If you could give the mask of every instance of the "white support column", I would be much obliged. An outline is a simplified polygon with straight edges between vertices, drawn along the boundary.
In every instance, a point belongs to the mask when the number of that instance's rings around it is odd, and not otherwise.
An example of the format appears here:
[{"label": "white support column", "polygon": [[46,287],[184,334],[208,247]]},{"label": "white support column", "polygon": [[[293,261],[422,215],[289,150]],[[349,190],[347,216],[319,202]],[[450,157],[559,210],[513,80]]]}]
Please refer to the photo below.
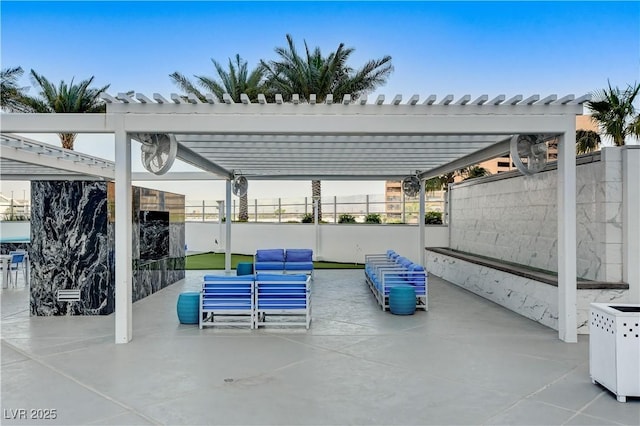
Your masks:
[{"label": "white support column", "polygon": [[576,309],[577,287],[576,222],[576,171],[575,122],[571,116],[572,123],[567,129],[564,134],[560,135],[558,146],[558,204],[558,312],[558,330],[560,339],[569,343],[577,343],[577,328]]},{"label": "white support column", "polygon": [[320,260],[319,254],[320,248],[320,238],[319,215],[319,209],[320,199],[314,197],[313,201],[314,215],[315,239],[314,260]]},{"label": "white support column", "polygon": [[419,229],[419,259],[420,263],[423,267],[426,266],[425,255],[425,191],[425,187],[426,181],[423,179],[420,180],[419,205],[419,215],[418,219]]},{"label": "white support column", "polygon": [[231,180],[226,180],[226,206],[225,241],[225,273],[229,274],[231,270],[231,236],[232,214],[231,209],[232,205],[231,200]]},{"label": "white support column", "polygon": [[124,131],[124,126],[120,124],[115,133],[115,263],[115,342],[119,344],[128,343],[132,338],[133,327],[132,320],[132,237],[133,233],[132,216],[131,156],[131,137]]},{"label": "white support column", "polygon": [[219,238],[216,248],[220,249],[222,246],[224,232],[223,234],[223,223],[222,218],[224,217],[225,211],[225,203],[222,199],[217,201],[218,210]]},{"label": "white support column", "polygon": [[622,155],[623,190],[623,280],[629,284],[629,303],[640,303],[640,218],[639,214],[640,210],[640,146],[634,145],[628,145],[623,148]]}]

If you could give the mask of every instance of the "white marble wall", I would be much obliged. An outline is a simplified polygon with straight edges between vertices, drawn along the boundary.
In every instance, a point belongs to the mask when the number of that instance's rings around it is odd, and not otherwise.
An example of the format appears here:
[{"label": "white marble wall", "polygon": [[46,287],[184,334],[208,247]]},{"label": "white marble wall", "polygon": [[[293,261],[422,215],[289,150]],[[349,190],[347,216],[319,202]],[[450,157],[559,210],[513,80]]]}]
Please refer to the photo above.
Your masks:
[{"label": "white marble wall", "polygon": [[[558,326],[558,296],[557,287],[531,279],[512,274],[437,253],[427,251],[427,269],[430,273],[492,301],[508,309],[551,328],[557,330]],[[593,302],[613,302],[624,303],[628,302],[628,290],[579,290],[577,292],[577,329],[579,334],[589,334],[588,322],[589,314],[589,305]]]},{"label": "white marble wall", "polygon": [[[557,171],[553,170],[527,177],[519,176],[479,184],[454,186],[451,192],[451,207],[450,223],[451,233],[450,248],[550,271],[557,271]],[[602,154],[602,161],[577,166],[577,269],[579,277],[592,280],[618,282],[622,280],[622,221],[621,212],[622,190],[621,158],[619,148],[604,148]]]}]

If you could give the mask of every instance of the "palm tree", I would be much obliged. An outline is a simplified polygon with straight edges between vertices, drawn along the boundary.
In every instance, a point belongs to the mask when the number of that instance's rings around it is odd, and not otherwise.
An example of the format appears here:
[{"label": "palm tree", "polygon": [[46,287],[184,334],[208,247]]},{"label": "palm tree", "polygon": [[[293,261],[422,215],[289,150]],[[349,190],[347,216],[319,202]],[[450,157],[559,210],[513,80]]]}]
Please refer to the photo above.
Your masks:
[{"label": "palm tree", "polygon": [[[286,34],[287,46],[274,49],[279,58],[268,62],[260,61],[266,73],[267,84],[272,93],[282,94],[285,99],[295,94],[299,95],[302,101],[309,101],[312,94],[316,96],[316,102],[325,102],[327,94],[332,94],[335,99],[343,99],[344,95],[350,95],[353,103],[361,96],[372,91],[386,82],[393,69],[391,62],[391,56],[386,56],[366,62],[360,69],[356,70],[347,64],[350,56],[354,52],[354,48],[346,48],[344,43],[340,43],[336,50],[325,57],[318,46],[311,50],[304,40],[305,53],[301,56],[296,49],[292,36]],[[321,195],[321,181],[313,180],[312,185],[312,196],[318,199]],[[320,203],[318,209],[318,218],[322,219]]]},{"label": "palm tree", "polygon": [[608,88],[594,93],[595,100],[587,102],[587,106],[592,112],[592,118],[598,122],[605,133],[612,137],[615,145],[620,146],[624,145],[626,137],[630,135],[640,136],[640,114],[636,113],[636,110],[633,104],[640,90],[640,84],[630,85],[624,90],[617,88],[612,88],[609,82]]},{"label": "palm tree", "polygon": [[583,130],[581,129],[576,131],[576,148],[577,154],[585,154],[591,152],[597,151],[601,143],[601,139],[599,135],[595,132],[591,130]]},{"label": "palm tree", "polygon": [[487,176],[492,174],[485,168],[477,165],[471,166],[460,170],[460,175],[463,176],[463,180],[467,180]]},{"label": "palm tree", "polygon": [[[260,65],[249,73],[247,62],[237,53],[234,59],[229,58],[228,70],[224,69],[222,65],[213,59],[211,59],[218,76],[214,77],[195,75],[195,82],[178,72],[173,72],[170,76],[174,83],[185,92],[197,96],[201,101],[206,102],[206,93],[202,93],[199,87],[221,99],[224,94],[229,94],[235,102],[241,102],[241,94],[246,94],[251,101],[256,101],[259,94],[265,92],[264,79],[264,70]],[[239,221],[248,221],[248,197],[246,193],[240,197],[238,217]]]},{"label": "palm tree", "polygon": [[[258,66],[249,72],[247,62],[237,53],[233,61],[230,57],[227,70],[219,63],[213,59],[211,60],[217,73],[217,77],[213,77],[201,75],[194,75],[195,81],[191,80],[179,72],[171,73],[170,77],[175,84],[186,93],[196,95],[201,101],[206,102],[206,94],[215,94],[220,100],[224,94],[229,94],[235,102],[241,102],[240,95],[247,94],[250,100],[255,101],[258,95],[266,90],[264,84],[264,77],[265,73],[262,67]],[[201,89],[205,90],[204,94]]]},{"label": "palm tree", "polygon": [[25,73],[21,67],[14,67],[12,68],[5,68],[0,71],[0,108],[9,112],[24,112],[25,109],[24,100],[26,96],[26,88],[18,86],[18,79]]},{"label": "palm tree", "polygon": [[[34,83],[40,90],[38,98],[29,97],[25,97],[23,102],[25,108],[25,112],[46,113],[98,113],[106,111],[105,103],[100,99],[100,95],[108,89],[110,85],[107,85],[100,88],[94,88],[90,87],[94,80],[93,76],[74,85],[73,78],[69,84],[62,80],[57,87],[42,75],[37,73],[32,68],[31,73],[31,77]],[[63,148],[69,149],[73,150],[75,140],[77,135],[73,133],[58,133]]]}]

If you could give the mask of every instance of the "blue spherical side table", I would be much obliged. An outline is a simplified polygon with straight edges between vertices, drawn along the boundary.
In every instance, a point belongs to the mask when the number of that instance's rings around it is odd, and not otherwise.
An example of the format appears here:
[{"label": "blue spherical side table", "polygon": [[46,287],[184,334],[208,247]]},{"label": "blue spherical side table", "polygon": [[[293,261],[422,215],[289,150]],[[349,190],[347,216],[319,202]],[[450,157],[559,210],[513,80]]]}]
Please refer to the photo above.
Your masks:
[{"label": "blue spherical side table", "polygon": [[180,323],[185,324],[199,324],[199,308],[200,292],[184,292],[179,295],[177,306],[177,312]]},{"label": "blue spherical side table", "polygon": [[253,273],[253,263],[247,262],[241,262],[237,264],[237,276],[252,275]]},{"label": "blue spherical side table", "polygon": [[411,315],[415,313],[416,307],[416,296],[414,287],[409,285],[401,285],[392,287],[389,292],[389,306],[391,314],[402,315]]}]

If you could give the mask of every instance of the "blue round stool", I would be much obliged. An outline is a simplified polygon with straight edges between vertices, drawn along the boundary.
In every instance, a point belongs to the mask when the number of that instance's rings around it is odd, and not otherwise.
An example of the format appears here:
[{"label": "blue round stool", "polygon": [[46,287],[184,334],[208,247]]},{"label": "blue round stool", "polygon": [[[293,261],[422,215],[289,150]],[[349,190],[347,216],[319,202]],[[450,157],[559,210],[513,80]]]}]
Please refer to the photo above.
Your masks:
[{"label": "blue round stool", "polygon": [[411,315],[415,313],[416,307],[416,296],[414,287],[409,285],[399,285],[391,288],[389,292],[389,306],[391,314],[402,315]]},{"label": "blue round stool", "polygon": [[181,324],[199,324],[199,308],[200,292],[184,292],[179,295],[177,306],[177,310],[178,318]]},{"label": "blue round stool", "polygon": [[237,264],[236,272],[237,270],[237,276],[252,275],[253,273],[253,263],[247,262],[241,262]]}]

